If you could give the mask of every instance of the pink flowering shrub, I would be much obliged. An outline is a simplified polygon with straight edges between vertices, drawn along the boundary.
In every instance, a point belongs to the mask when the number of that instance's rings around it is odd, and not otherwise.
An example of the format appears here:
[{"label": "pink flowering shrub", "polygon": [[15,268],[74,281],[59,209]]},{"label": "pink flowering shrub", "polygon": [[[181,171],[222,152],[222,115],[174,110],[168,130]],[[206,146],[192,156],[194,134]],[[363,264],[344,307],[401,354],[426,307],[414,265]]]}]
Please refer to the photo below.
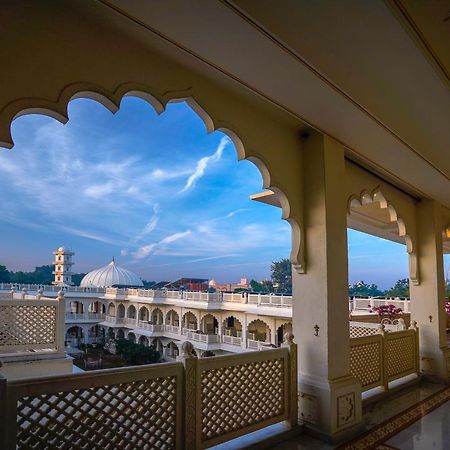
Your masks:
[{"label": "pink flowering shrub", "polygon": [[375,307],[371,308],[370,311],[372,313],[376,313],[380,316],[382,317],[386,317],[392,319],[403,313],[402,309],[395,306],[395,305],[390,304],[388,305],[382,305]]},{"label": "pink flowering shrub", "polygon": [[447,315],[449,315],[450,317],[450,301],[446,301],[445,304],[445,308]]}]

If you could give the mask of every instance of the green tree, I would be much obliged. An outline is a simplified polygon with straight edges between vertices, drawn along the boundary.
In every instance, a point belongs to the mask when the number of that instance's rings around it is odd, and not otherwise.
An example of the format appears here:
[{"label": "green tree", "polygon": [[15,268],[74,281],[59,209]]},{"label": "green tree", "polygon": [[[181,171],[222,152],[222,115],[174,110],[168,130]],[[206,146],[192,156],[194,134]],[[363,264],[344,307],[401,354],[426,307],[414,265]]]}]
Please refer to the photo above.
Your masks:
[{"label": "green tree", "polygon": [[393,287],[385,292],[385,296],[390,297],[408,297],[409,295],[409,279],[399,279],[401,280],[397,280],[397,281]]},{"label": "green tree", "polygon": [[367,284],[363,281],[360,281],[349,287],[349,295],[359,297],[357,296],[366,297],[375,297],[384,295],[384,292],[380,290],[376,284]]},{"label": "green tree", "polygon": [[250,282],[250,287],[252,292],[261,293],[266,293],[273,292],[274,288],[271,281],[269,280],[264,280],[260,282],[257,281],[252,279]]},{"label": "green tree", "polygon": [[292,265],[289,259],[285,258],[278,261],[272,262],[271,269],[271,277],[273,286],[276,292],[283,293],[292,293]]},{"label": "green tree", "polygon": [[31,283],[36,284],[51,284],[54,279],[54,277],[52,273],[54,268],[52,265],[43,265],[45,266],[41,266],[35,267],[35,270],[29,274],[30,280]]},{"label": "green tree", "polygon": [[76,273],[72,275],[72,281],[75,286],[79,286],[82,280],[86,274],[82,273]]},{"label": "green tree", "polygon": [[0,265],[0,282],[5,283],[9,283],[11,279],[11,275],[6,266],[2,265]]},{"label": "green tree", "polygon": [[136,344],[126,339],[119,339],[117,342],[117,353],[123,357],[129,365],[135,365],[150,364],[159,362],[161,358],[161,354],[152,346],[147,347],[142,344]]}]

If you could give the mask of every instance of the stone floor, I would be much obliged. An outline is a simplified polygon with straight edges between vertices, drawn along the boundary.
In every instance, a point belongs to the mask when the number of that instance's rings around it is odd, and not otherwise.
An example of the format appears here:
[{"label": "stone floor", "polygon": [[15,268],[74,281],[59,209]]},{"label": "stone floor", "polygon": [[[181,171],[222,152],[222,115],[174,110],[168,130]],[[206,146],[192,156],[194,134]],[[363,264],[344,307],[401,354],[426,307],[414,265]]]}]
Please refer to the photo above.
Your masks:
[{"label": "stone floor", "polygon": [[[389,398],[367,404],[363,410],[364,423],[367,431],[363,433],[360,439],[356,439],[346,444],[335,446],[313,439],[305,434],[273,447],[278,450],[330,450],[334,449],[345,450],[393,449],[408,450],[439,450],[450,449],[450,388],[445,389],[442,385],[423,382],[394,394]],[[399,430],[394,436],[389,437],[393,430]],[[443,404],[430,412],[429,410],[443,402]],[[382,436],[387,436],[386,440]]]},{"label": "stone floor", "polygon": [[[366,431],[359,438],[338,446],[325,443],[306,434],[302,434],[276,445],[260,445],[259,442],[283,431],[282,424],[276,424],[259,431],[225,443],[213,448],[220,450],[253,449],[268,448],[278,450],[367,450],[371,449],[430,450],[439,450],[450,449],[450,388],[445,389],[443,385],[422,382],[393,393],[390,397],[371,402],[366,400],[363,410],[364,423]],[[396,434],[391,436],[393,429]]]}]

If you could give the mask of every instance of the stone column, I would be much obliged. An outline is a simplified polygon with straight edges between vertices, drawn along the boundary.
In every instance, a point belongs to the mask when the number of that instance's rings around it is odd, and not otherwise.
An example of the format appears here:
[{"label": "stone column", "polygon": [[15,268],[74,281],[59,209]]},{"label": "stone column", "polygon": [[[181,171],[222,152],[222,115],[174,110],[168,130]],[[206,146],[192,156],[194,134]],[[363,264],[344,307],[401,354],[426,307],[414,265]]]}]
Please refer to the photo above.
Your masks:
[{"label": "stone column", "polygon": [[244,314],[243,316],[242,329],[242,348],[247,348],[247,327],[248,325],[247,314]]},{"label": "stone column", "polygon": [[89,308],[90,302],[88,301],[84,301],[82,302],[83,308],[83,318],[84,320],[88,320],[89,318]]},{"label": "stone column", "polygon": [[299,366],[299,418],[305,421],[308,427],[332,440],[338,440],[357,432],[361,421],[361,385],[350,373],[350,347],[348,307],[347,202],[345,184],[345,162],[343,146],[326,136],[314,132],[304,143],[304,231],[307,262],[305,273],[299,274],[293,271],[293,332],[298,338]]},{"label": "stone column", "polygon": [[420,274],[420,284],[416,285],[410,284],[410,301],[411,319],[416,321],[419,329],[419,339],[421,363],[421,369],[425,374],[444,380],[450,379],[450,354],[447,343],[446,325],[447,317],[445,310],[445,288],[443,258],[443,233],[442,214],[440,205],[432,200],[423,199],[417,206],[417,249]]}]

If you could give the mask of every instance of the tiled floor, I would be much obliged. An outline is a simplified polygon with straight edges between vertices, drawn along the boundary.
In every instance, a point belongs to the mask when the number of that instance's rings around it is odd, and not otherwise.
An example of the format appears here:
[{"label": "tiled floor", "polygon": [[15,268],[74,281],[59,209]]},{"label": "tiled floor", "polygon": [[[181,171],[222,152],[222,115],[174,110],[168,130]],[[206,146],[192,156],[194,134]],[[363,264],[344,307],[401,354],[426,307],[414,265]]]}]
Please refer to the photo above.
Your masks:
[{"label": "tiled floor", "polygon": [[450,449],[450,401],[447,402],[411,425],[390,439],[386,441],[389,446],[403,450],[433,450]]},{"label": "tiled floor", "polygon": [[[364,407],[364,423],[367,431],[359,438],[338,447],[341,450],[399,449],[404,450],[450,450],[450,388],[445,389],[442,385],[427,383],[422,383],[397,393],[390,398]],[[337,447],[304,435],[278,445],[272,448],[278,450],[331,450]]]}]

